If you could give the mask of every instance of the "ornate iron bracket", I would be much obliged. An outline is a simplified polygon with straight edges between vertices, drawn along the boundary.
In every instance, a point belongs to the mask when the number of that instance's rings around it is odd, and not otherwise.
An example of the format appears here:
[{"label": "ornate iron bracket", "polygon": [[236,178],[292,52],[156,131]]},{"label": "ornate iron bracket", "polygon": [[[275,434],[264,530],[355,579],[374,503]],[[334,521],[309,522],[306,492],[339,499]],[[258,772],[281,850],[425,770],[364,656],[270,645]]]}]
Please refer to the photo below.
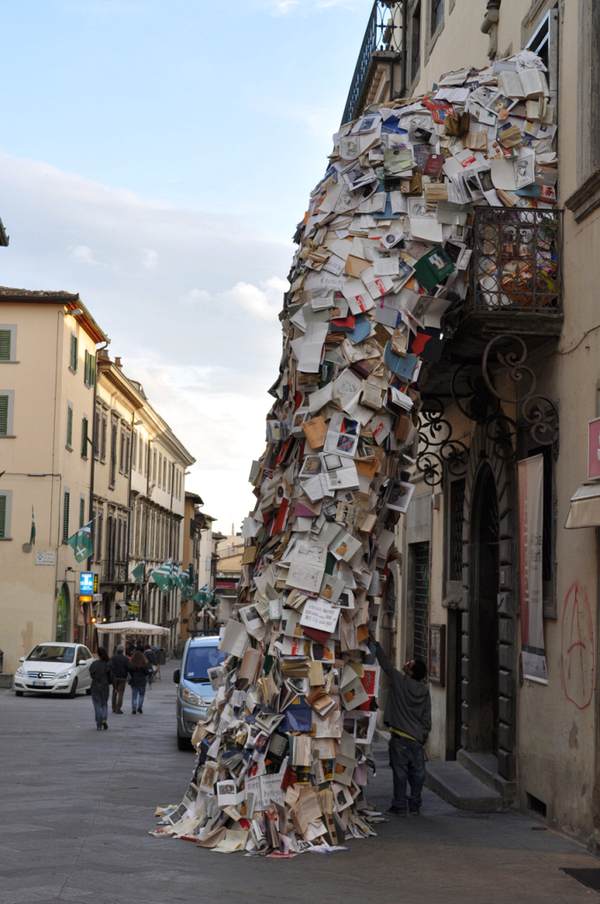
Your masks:
[{"label": "ornate iron bracket", "polygon": [[426,484],[433,487],[442,483],[445,472],[461,477],[466,471],[468,456],[468,448],[460,441],[452,437],[452,425],[444,416],[444,405],[441,399],[431,397],[425,402],[420,414],[420,424],[417,436],[417,446],[416,465]]}]

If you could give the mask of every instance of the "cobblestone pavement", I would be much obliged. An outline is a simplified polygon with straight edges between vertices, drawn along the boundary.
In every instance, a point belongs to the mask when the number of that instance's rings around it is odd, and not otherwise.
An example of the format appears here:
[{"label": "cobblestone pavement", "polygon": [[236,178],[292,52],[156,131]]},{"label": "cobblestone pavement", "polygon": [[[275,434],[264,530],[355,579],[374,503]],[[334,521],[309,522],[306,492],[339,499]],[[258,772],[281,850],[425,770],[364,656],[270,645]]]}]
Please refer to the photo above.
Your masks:
[{"label": "cobblestone pavement", "polygon": [[[93,904],[165,904],[169,902],[255,902],[377,904],[569,904],[599,901],[600,897],[560,871],[565,867],[600,868],[600,862],[575,843],[514,812],[484,816],[464,815],[426,792],[423,816],[381,824],[377,838],[349,843],[350,850],[330,856],[305,855],[286,862],[239,855],[219,855],[176,840],[150,838],[154,807],[180,799],[192,767],[192,754],[176,749],[174,708],[175,688],[170,679],[173,662],[147,695],[143,716],[111,716],[109,731],[96,733],[90,698],[17,698],[10,692],[0,690],[0,904],[49,904],[54,901]],[[381,765],[369,796],[374,804],[386,807],[391,778],[382,749],[377,755]]]}]

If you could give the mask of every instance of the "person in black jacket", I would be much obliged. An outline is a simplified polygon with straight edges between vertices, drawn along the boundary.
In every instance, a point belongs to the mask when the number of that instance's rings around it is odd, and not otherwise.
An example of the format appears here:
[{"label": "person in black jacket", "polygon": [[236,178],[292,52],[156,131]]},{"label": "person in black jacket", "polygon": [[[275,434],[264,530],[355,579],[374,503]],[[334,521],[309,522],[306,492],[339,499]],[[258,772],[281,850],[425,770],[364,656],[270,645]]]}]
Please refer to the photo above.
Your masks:
[{"label": "person in black jacket", "polygon": [[143,653],[138,649],[133,654],[128,666],[129,676],[129,680],[132,690],[132,714],[142,713],[147,680],[151,667]]},{"label": "person in black jacket", "polygon": [[125,656],[123,645],[118,645],[115,654],[111,657],[112,685],[112,712],[116,714],[123,714],[122,708],[124,693],[128,675],[129,659]]},{"label": "person in black jacket", "polygon": [[[389,679],[389,690],[384,713],[384,720],[390,731],[389,754],[393,777],[393,800],[389,812],[401,816],[412,814],[416,815],[420,812],[422,790],[425,778],[425,761],[424,746],[431,728],[431,701],[429,689],[426,683],[427,671],[425,663],[420,660],[410,660],[404,666],[402,671],[394,668],[379,643],[373,642],[371,647],[382,669]],[[411,787],[407,796],[407,785]]]},{"label": "person in black jacket", "polygon": [[90,675],[92,680],[91,689],[91,696],[94,707],[97,729],[98,731],[108,729],[107,717],[109,689],[112,682],[112,678],[111,667],[108,655],[104,647],[99,647],[97,652],[98,658],[90,667]]}]

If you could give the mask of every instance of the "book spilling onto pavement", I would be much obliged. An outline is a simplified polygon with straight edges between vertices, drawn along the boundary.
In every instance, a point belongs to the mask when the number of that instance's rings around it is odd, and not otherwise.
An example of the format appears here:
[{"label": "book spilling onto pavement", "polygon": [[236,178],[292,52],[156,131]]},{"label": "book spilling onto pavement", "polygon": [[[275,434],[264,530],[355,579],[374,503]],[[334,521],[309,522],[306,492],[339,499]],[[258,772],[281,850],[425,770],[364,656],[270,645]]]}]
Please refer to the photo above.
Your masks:
[{"label": "book spilling onto pavement", "polygon": [[[478,206],[544,210],[555,204],[556,166],[554,112],[541,59],[523,51],[484,70],[466,69],[444,76],[427,97],[372,107],[337,133],[325,176],[317,185],[295,237],[298,244],[281,313],[283,352],[279,374],[270,391],[275,400],[267,419],[265,452],[250,471],[257,505],[243,525],[245,548],[237,609],[222,631],[221,648],[227,659],[208,674],[217,695],[207,718],[198,724],[192,739],[198,753],[189,787],[180,805],[160,809],[159,834],[175,835],[223,852],[242,851],[288,856],[306,850],[331,850],[350,838],[372,836],[378,815],[366,801],[369,750],[375,729],[379,672],[367,645],[387,593],[397,521],[410,505],[420,401],[417,385],[422,362],[438,360],[444,341],[444,318],[463,303],[470,285],[473,213]],[[502,253],[502,289],[489,303],[511,306],[511,285],[533,278],[520,270],[519,236],[515,234]],[[541,244],[536,268],[551,282],[556,271],[552,252]],[[474,276],[485,296],[486,266]]]}]

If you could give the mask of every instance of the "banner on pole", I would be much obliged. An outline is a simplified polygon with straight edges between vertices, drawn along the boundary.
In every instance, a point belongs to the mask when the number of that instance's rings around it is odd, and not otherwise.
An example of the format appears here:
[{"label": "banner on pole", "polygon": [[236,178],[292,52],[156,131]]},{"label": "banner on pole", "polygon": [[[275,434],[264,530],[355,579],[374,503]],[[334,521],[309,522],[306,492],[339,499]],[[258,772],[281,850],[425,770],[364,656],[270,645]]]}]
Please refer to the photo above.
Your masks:
[{"label": "banner on pole", "polygon": [[547,683],[547,666],[545,654],[543,626],[543,578],[542,565],[544,504],[543,493],[544,460],[542,454],[518,461],[519,544],[522,663],[523,677]]}]

